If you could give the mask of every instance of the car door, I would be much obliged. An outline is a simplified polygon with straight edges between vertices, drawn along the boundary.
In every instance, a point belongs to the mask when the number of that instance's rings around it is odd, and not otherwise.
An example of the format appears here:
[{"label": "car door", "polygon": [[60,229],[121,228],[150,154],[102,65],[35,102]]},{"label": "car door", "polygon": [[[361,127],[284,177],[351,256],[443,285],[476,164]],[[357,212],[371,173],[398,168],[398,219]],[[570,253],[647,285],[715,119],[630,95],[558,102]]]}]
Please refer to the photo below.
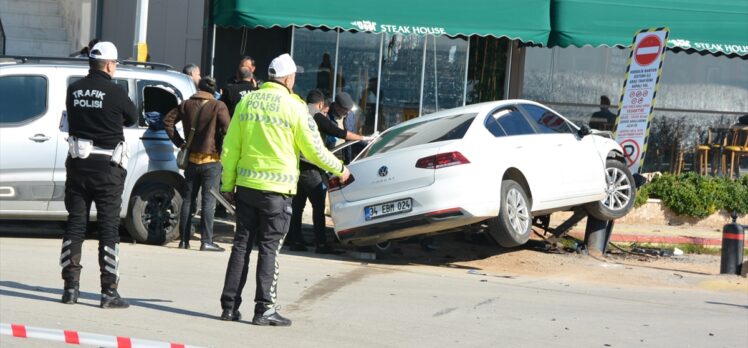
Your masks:
[{"label": "car door", "polygon": [[599,192],[603,170],[602,163],[591,137],[583,138],[578,135],[575,129],[563,117],[551,110],[538,105],[524,103],[519,106],[524,111],[538,131],[547,135],[558,165],[557,169],[560,173],[563,181],[560,187],[562,198],[567,199],[586,196]]},{"label": "car door", "polygon": [[[515,105],[503,107],[493,112],[486,121],[489,129],[496,137],[494,149],[498,149],[497,157],[500,161],[509,160],[512,166],[520,170],[528,182],[533,198],[533,210],[544,209],[546,205],[562,196],[561,178],[556,169],[560,162],[556,154],[557,150],[550,146],[553,138],[547,134],[539,133],[531,124],[528,119]],[[495,125],[489,122],[495,120]]]},{"label": "car door", "polygon": [[50,95],[50,77],[25,69],[6,69],[0,72],[0,138],[2,142],[0,149],[0,215],[7,217],[18,217],[46,210],[48,203],[54,193],[53,174],[58,144],[59,120],[56,116],[60,111],[55,102],[59,97]]}]

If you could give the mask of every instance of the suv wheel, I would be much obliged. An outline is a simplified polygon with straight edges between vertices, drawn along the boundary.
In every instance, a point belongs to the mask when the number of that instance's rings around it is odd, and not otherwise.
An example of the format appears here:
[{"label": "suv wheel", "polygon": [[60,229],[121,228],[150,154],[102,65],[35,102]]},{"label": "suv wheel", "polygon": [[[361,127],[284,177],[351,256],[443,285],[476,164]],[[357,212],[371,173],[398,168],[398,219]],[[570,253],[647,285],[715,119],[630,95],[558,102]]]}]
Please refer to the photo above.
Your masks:
[{"label": "suv wheel", "polygon": [[503,180],[501,188],[501,204],[498,216],[489,220],[488,234],[500,245],[507,248],[519,246],[525,244],[529,239],[531,233],[532,221],[530,202],[522,186],[513,180]]},{"label": "suv wheel", "polygon": [[169,185],[162,183],[153,183],[139,186],[135,191],[130,200],[128,217],[125,222],[126,228],[135,241],[161,245],[172,241],[179,236],[179,222],[182,198],[178,190]]},{"label": "suv wheel", "polygon": [[620,218],[624,216],[632,209],[636,196],[636,188],[633,177],[627,166],[618,160],[608,159],[606,163],[606,197],[600,201],[589,203],[585,206],[588,213],[595,218],[602,220],[612,220]]}]

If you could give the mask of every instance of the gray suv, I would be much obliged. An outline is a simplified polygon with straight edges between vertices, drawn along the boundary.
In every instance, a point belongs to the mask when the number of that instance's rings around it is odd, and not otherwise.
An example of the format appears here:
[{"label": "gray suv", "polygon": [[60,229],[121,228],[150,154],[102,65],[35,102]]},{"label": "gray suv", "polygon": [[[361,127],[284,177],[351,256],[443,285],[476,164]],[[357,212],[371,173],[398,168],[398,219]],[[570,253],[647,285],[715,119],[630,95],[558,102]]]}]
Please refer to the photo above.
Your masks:
[{"label": "gray suv", "polygon": [[[88,65],[86,59],[0,57],[0,220],[40,220],[65,221],[68,215],[64,205],[64,188],[66,176],[65,161],[67,154],[67,133],[60,130],[60,122],[65,112],[65,92],[69,84],[87,75]],[[180,193],[184,180],[175,162],[175,149],[165,133],[151,117],[149,125],[145,117],[155,111],[163,115],[196,92],[194,84],[190,78],[162,64],[123,62],[117,70],[113,81],[126,90],[140,110],[139,124],[124,130],[130,154],[120,216],[127,231],[136,241],[158,244],[169,242],[178,236],[179,214],[182,199]],[[93,221],[96,215],[94,205],[91,216]]]}]

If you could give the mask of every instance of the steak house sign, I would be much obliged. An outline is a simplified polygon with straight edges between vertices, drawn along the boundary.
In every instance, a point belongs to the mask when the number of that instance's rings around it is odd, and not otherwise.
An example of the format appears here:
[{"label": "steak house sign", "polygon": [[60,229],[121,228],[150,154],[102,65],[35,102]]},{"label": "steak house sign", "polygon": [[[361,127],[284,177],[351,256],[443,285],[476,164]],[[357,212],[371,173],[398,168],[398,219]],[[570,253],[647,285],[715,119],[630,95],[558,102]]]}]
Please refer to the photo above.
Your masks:
[{"label": "steak house sign", "polygon": [[361,31],[377,32],[399,34],[434,35],[446,35],[446,30],[442,27],[414,26],[405,25],[383,24],[376,25],[378,24],[376,22],[363,20],[352,21],[351,24]]}]

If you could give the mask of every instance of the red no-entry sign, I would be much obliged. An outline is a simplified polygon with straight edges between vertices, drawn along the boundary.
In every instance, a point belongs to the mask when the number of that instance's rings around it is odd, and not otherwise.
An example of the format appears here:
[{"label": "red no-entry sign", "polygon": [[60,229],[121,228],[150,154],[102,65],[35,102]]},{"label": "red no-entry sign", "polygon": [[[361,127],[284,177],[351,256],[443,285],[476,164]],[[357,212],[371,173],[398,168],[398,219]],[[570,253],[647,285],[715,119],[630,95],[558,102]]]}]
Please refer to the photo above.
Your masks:
[{"label": "red no-entry sign", "polygon": [[637,63],[641,66],[646,66],[652,64],[656,60],[660,53],[662,49],[662,43],[658,36],[654,35],[648,35],[639,42],[639,45],[636,46],[635,51],[634,57]]}]

